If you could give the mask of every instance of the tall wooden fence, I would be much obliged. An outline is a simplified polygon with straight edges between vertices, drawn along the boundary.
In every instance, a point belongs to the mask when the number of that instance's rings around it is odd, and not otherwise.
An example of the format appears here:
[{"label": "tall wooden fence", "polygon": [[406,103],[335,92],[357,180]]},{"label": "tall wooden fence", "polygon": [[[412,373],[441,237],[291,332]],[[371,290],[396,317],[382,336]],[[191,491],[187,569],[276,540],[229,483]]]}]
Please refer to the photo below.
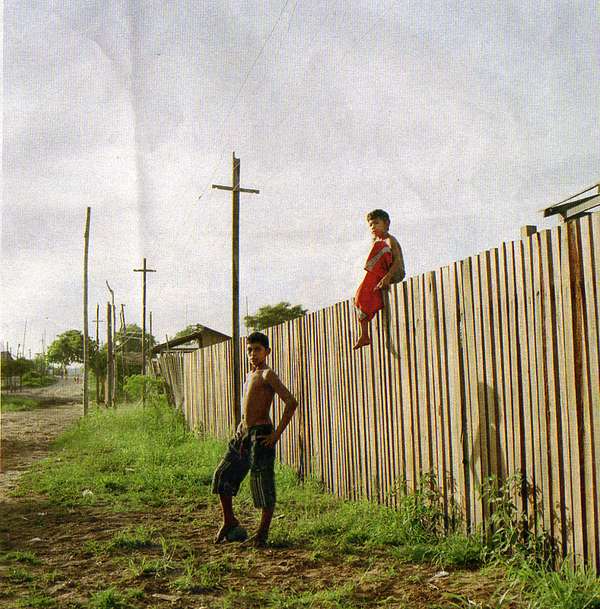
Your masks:
[{"label": "tall wooden fence", "polygon": [[[529,485],[514,497],[519,507],[537,526],[550,533],[563,551],[600,568],[600,382],[599,359],[600,260],[600,213],[589,216],[409,279],[391,288],[384,313],[372,324],[373,346],[356,352],[351,349],[358,326],[349,300],[270,329],[271,364],[302,404],[279,445],[280,459],[307,474],[319,477],[332,492],[349,499],[364,497],[393,505],[404,488],[413,489],[424,472],[435,476],[448,510],[458,504],[470,529],[487,521],[487,503],[480,497],[479,486],[491,475],[502,481],[514,474],[523,474]],[[167,378],[176,378],[172,370],[178,367],[183,389],[182,407],[191,426],[224,438],[232,431],[230,341],[181,356],[161,356],[161,366]],[[281,414],[281,405],[276,398],[274,417]],[[248,370],[243,356],[242,371]]]}]

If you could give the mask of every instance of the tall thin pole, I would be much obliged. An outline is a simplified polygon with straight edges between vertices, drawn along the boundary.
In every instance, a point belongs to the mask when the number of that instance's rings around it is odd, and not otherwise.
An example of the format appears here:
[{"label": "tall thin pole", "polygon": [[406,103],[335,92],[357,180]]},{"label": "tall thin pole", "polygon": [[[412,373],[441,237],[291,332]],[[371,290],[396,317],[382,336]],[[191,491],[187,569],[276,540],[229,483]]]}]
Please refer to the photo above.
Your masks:
[{"label": "tall thin pole", "polygon": [[96,391],[95,389],[96,397],[96,404],[98,405],[100,402],[100,394],[99,371],[99,363],[98,363],[100,347],[99,338],[99,324],[101,320],[99,318],[99,305],[97,302],[96,311],[96,330],[95,337],[97,353],[95,369],[96,383]]},{"label": "tall thin pole", "polygon": [[123,379],[125,379],[126,375],[125,351],[126,347],[126,328],[124,304],[121,304],[120,306],[121,314],[121,349],[122,369]]},{"label": "tall thin pole", "polygon": [[241,420],[241,408],[240,347],[239,342],[240,338],[239,315],[239,207],[240,167],[240,160],[233,155],[232,180],[233,187],[232,196],[232,287],[232,321],[234,390],[233,394],[235,409],[235,420],[236,428]]},{"label": "tall thin pole", "polygon": [[107,318],[107,371],[106,398],[106,406],[109,408],[113,406],[114,363],[112,346],[112,307],[110,302],[107,302],[107,308],[106,312]]},{"label": "tall thin pole", "polygon": [[89,402],[88,385],[89,349],[88,326],[88,270],[89,236],[91,207],[87,207],[86,212],[86,219],[84,237],[84,276],[83,313],[83,369],[83,406],[84,416],[88,414]]},{"label": "tall thin pole", "polygon": [[113,365],[112,371],[113,377],[112,392],[112,396],[111,396],[113,404],[116,404],[116,384],[117,386],[116,377],[116,368],[115,364],[116,358],[115,346],[116,328],[116,313],[114,292],[106,279],[106,284],[109,291],[111,295],[111,301],[112,309],[111,313],[112,321],[112,356],[111,354]]},{"label": "tall thin pole", "polygon": [[26,348],[26,339],[27,323],[27,319],[25,320],[24,329],[23,339],[22,348],[22,354],[23,358],[25,358]]},{"label": "tall thin pole", "polygon": [[241,420],[241,411],[240,346],[239,307],[239,192],[259,194],[259,190],[253,189],[240,188],[240,159],[235,157],[235,151],[232,157],[232,187],[212,184],[213,188],[232,191],[232,335],[233,343],[232,347],[233,393],[233,398],[234,419],[236,427]]},{"label": "tall thin pole", "polygon": [[[142,301],[142,375],[146,375],[146,342],[145,338],[146,334],[146,304],[147,284],[146,277],[148,272],[156,272],[155,270],[147,268],[147,263],[146,258],[143,258],[143,269],[134,269],[134,272],[142,272],[143,276]],[[143,403],[145,406],[145,384],[143,385],[142,398]]]}]

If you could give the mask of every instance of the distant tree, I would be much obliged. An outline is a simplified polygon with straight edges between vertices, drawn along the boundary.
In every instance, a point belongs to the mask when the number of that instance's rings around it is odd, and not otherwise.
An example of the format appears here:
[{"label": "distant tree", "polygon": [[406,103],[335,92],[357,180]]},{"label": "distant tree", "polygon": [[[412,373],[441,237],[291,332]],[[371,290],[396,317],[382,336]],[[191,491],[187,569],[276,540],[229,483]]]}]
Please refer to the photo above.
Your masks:
[{"label": "distant tree", "polygon": [[[120,330],[117,331],[115,335],[115,340],[117,349],[127,352],[134,352],[141,353],[142,349],[142,329],[136,324],[127,324],[124,333]],[[146,338],[146,349],[151,349],[156,343],[155,338],[146,331],[145,340]]]},{"label": "distant tree", "polygon": [[66,368],[70,363],[83,361],[83,335],[81,331],[77,330],[68,330],[57,337],[49,347],[47,353],[47,358],[48,362],[59,364],[62,368],[65,374]]},{"label": "distant tree", "polygon": [[181,330],[177,332],[173,338],[179,338],[193,333],[198,332],[204,329],[204,326],[200,324],[190,324]]},{"label": "distant tree", "polygon": [[300,305],[293,306],[288,302],[281,302],[275,305],[267,305],[262,307],[253,315],[244,316],[244,321],[247,328],[257,331],[265,329],[270,327],[302,316],[306,314],[307,310]]}]

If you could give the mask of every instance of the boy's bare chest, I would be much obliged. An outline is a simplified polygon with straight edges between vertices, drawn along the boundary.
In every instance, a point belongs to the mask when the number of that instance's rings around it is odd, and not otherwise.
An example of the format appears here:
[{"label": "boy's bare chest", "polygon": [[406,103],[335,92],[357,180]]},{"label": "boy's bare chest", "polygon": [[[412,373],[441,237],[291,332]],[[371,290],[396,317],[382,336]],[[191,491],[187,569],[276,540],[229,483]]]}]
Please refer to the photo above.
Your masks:
[{"label": "boy's bare chest", "polygon": [[245,395],[246,401],[250,400],[271,398],[273,395],[273,391],[269,384],[265,380],[263,375],[260,371],[255,373],[249,373],[246,379],[243,391]]}]

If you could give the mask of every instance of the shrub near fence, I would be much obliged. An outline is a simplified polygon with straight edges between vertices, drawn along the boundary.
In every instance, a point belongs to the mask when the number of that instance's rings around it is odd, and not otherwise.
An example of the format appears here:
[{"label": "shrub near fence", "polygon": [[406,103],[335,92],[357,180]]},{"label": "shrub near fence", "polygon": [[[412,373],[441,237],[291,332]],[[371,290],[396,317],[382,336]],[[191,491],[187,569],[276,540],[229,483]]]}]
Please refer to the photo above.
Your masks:
[{"label": "shrub near fence", "polygon": [[[358,326],[349,300],[267,330],[273,349],[271,364],[302,404],[278,448],[282,460],[305,474],[319,477],[332,492],[350,499],[365,497],[394,505],[396,494],[414,489],[423,473],[432,473],[442,493],[447,512],[458,505],[468,529],[487,523],[489,503],[480,497],[480,486],[491,475],[502,481],[521,472],[526,483],[514,498],[531,525],[552,535],[562,552],[600,568],[600,389],[598,312],[600,307],[600,213],[585,217],[404,281],[390,290],[385,310],[373,324],[373,346],[353,353],[352,342]],[[161,355],[161,368],[167,379],[176,367],[183,379],[183,408],[190,425],[222,438],[232,433],[230,341],[180,356]],[[280,417],[281,405],[276,398],[274,417]],[[248,367],[242,348],[242,371],[245,376]]]}]

